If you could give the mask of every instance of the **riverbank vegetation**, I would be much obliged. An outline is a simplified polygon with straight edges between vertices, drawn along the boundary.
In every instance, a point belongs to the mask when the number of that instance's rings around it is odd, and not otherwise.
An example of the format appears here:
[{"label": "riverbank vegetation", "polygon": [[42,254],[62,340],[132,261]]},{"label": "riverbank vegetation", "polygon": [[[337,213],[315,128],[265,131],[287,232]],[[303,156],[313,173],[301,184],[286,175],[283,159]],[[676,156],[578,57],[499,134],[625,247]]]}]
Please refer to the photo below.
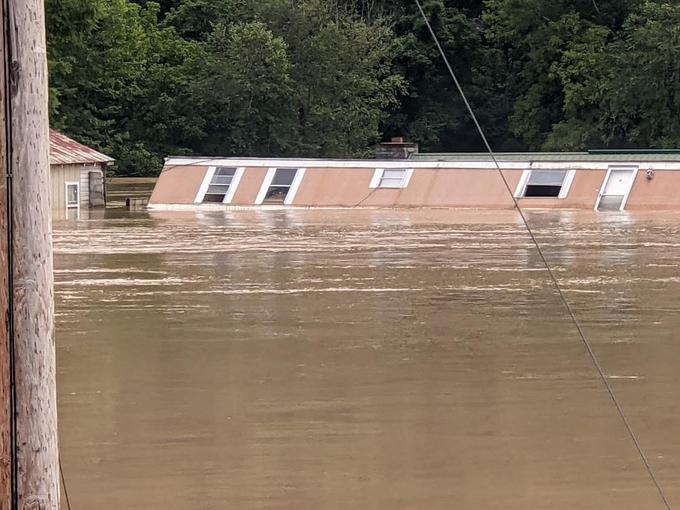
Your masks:
[{"label": "riverbank vegetation", "polygon": [[[482,150],[480,142],[412,0],[136,0],[47,0],[52,126],[117,158],[121,175],[152,175],[158,172],[166,155],[329,156],[368,156],[375,141],[397,134],[420,143],[425,151]],[[680,6],[675,2],[655,0],[421,0],[495,147],[499,150],[578,150],[591,147],[680,147]]]}]

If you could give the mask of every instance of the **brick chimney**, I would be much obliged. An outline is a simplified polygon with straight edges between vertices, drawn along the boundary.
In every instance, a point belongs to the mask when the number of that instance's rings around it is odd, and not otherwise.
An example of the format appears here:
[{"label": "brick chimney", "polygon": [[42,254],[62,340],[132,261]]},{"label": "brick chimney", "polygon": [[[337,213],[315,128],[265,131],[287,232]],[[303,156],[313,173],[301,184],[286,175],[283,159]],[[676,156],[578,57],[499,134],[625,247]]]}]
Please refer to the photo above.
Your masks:
[{"label": "brick chimney", "polygon": [[394,137],[388,142],[384,142],[377,145],[375,149],[375,153],[376,159],[409,159],[412,154],[417,154],[419,150],[419,146],[415,143],[405,142],[403,137]]}]

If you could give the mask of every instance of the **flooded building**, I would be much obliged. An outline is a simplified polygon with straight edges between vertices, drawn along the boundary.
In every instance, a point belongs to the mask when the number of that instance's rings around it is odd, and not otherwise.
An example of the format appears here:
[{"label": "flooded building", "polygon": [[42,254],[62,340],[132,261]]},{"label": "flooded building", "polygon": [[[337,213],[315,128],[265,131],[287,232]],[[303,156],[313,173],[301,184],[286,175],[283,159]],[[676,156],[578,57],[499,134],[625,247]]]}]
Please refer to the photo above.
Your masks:
[{"label": "flooded building", "polygon": [[106,169],[115,162],[112,158],[80,143],[54,130],[50,130],[51,197],[53,210],[85,209],[95,207],[104,207],[106,200],[105,185]]},{"label": "flooded building", "polygon": [[[513,202],[494,162],[486,153],[421,154],[400,139],[392,142],[395,151],[383,153],[380,160],[206,158],[168,158],[150,201],[150,207],[158,209],[208,208],[238,206],[265,207],[269,206],[326,207],[441,207],[464,208],[510,208]],[[521,206],[527,208],[602,209],[613,210],[656,209],[680,209],[680,151],[611,151],[600,150],[578,153],[499,153],[497,159],[504,177]],[[396,153],[406,157],[391,157]]]}]

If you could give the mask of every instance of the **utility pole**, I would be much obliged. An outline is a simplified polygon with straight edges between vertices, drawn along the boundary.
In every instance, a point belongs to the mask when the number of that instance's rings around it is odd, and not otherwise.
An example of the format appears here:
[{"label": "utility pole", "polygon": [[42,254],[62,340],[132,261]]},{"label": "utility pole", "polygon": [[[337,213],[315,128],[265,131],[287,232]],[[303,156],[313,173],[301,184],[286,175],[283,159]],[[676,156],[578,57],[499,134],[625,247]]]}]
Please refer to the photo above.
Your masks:
[{"label": "utility pole", "polygon": [[9,221],[7,175],[7,136],[6,113],[8,103],[7,92],[7,79],[5,71],[7,63],[5,28],[5,15],[4,2],[0,2],[0,187],[0,510],[10,510],[12,503],[12,464],[11,385],[9,313],[9,270],[8,229]]},{"label": "utility pole", "polygon": [[[0,181],[0,236],[5,244],[0,244],[0,378],[0,451],[3,457],[0,466],[0,510],[59,510],[59,472],[57,430],[56,365],[53,322],[53,277],[50,193],[48,102],[45,17],[43,0],[1,0],[4,8],[2,30],[4,73],[2,81],[3,114],[9,114],[0,130],[7,143],[2,146],[3,177]],[[12,506],[5,507],[7,492],[5,479],[8,475],[11,481],[9,490]],[[6,461],[6,449],[10,451],[10,466]],[[7,416],[8,397],[13,406]],[[7,422],[12,433],[7,442]],[[13,380],[14,386],[8,389],[7,380]],[[11,318],[9,327],[4,319],[8,314]],[[12,358],[5,356],[7,349],[13,353]],[[3,296],[9,298],[9,307],[5,303]]]}]

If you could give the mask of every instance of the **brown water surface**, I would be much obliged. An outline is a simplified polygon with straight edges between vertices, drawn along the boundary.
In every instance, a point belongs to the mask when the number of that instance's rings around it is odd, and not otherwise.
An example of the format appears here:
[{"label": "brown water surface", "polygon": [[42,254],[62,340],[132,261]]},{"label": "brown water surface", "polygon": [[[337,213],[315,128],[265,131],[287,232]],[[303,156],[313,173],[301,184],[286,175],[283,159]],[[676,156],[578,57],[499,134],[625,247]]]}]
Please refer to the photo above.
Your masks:
[{"label": "brown water surface", "polygon": [[[55,249],[61,450],[73,509],[297,509],[301,510],[390,509],[663,509],[663,505],[515,213],[467,211],[325,211],[291,210],[199,213],[131,213],[108,211],[104,218],[55,222]],[[549,212],[529,216],[671,502],[680,506],[680,369],[680,216]]]}]

